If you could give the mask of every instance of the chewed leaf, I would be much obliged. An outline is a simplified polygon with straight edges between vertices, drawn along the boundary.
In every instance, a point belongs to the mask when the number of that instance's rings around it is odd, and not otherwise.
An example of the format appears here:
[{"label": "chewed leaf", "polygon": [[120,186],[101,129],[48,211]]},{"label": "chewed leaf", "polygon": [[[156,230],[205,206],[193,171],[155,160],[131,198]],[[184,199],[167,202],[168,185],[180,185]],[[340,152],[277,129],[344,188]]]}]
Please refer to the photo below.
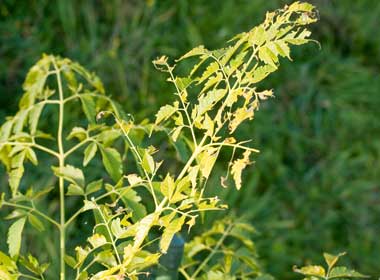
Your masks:
[{"label": "chewed leaf", "polygon": [[241,180],[242,172],[246,167],[247,165],[251,164],[249,157],[251,153],[251,152],[247,150],[247,151],[244,152],[243,157],[243,158],[235,160],[232,165],[231,169],[231,173],[235,182],[235,185],[238,190],[241,188],[242,178]]},{"label": "chewed leaf", "polygon": [[311,265],[300,268],[296,268],[295,266],[294,271],[301,274],[302,274],[306,276],[312,276],[319,277],[324,279],[324,278],[326,275],[325,269],[321,266]]},{"label": "chewed leaf", "polygon": [[103,235],[95,233],[95,234],[88,238],[88,242],[90,243],[93,248],[96,248],[108,243],[107,242],[106,238]]},{"label": "chewed leaf", "polygon": [[170,105],[166,105],[161,107],[158,112],[157,111],[155,125],[157,125],[163,121],[167,120],[170,117],[178,110],[178,105],[177,103],[173,105],[175,106]]},{"label": "chewed leaf", "polygon": [[187,58],[194,56],[200,56],[206,54],[207,54],[210,52],[202,45],[191,50],[184,55],[180,57],[177,61],[180,61]]},{"label": "chewed leaf", "polygon": [[162,253],[166,254],[170,244],[175,234],[180,231],[184,223],[186,216],[182,216],[179,218],[177,218],[173,220],[169,223],[168,227],[165,228],[160,241],[160,249]]}]

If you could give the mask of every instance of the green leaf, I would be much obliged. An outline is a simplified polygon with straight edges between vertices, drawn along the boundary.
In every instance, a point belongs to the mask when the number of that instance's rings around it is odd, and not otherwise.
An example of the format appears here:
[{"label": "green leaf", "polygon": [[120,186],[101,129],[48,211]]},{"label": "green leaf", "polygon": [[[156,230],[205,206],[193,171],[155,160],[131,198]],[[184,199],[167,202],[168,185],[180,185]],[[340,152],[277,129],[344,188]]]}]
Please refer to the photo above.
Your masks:
[{"label": "green leaf", "polygon": [[90,210],[97,209],[97,206],[95,202],[89,200],[85,200],[83,201],[84,203],[84,207],[83,205],[82,212],[84,212]]},{"label": "green leaf", "polygon": [[368,278],[368,276],[367,276],[355,271],[356,270],[349,269],[345,267],[341,266],[337,267],[332,268],[329,274],[329,279],[348,278]]},{"label": "green leaf", "polygon": [[29,147],[28,147],[26,148],[25,149],[26,156],[30,161],[31,162],[36,166],[37,164],[38,166],[38,160],[36,155],[34,151],[34,150]]},{"label": "green leaf", "polygon": [[170,222],[169,226],[165,228],[160,240],[160,251],[165,254],[166,254],[172,240],[175,234],[180,231],[183,225],[185,220],[185,216],[184,215],[179,218],[177,218]]},{"label": "green leaf", "polygon": [[178,59],[175,61],[180,61],[187,58],[194,56],[200,56],[206,54],[210,53],[209,52],[203,45],[196,47],[191,50],[182,56]]},{"label": "green leaf", "polygon": [[169,105],[165,105],[160,108],[156,115],[155,125],[157,125],[163,121],[164,121],[171,117],[178,109],[178,105],[176,106]]},{"label": "green leaf", "polygon": [[70,266],[71,268],[75,268],[77,262],[74,257],[71,256],[66,254],[64,258],[66,264]]},{"label": "green leaf", "polygon": [[24,168],[22,165],[17,168],[11,170],[9,174],[9,184],[12,191],[12,192],[13,197],[17,193],[20,182],[24,172]]},{"label": "green leaf", "polygon": [[82,105],[82,108],[90,124],[95,124],[96,114],[96,107],[95,102],[92,96],[84,95],[80,95],[79,94]]},{"label": "green leaf", "polygon": [[103,146],[100,146],[100,149],[102,157],[103,164],[106,170],[112,179],[116,182],[121,178],[123,170],[122,165],[121,155],[120,154],[116,149],[109,147],[104,148]]},{"label": "green leaf", "polygon": [[125,233],[125,229],[122,228],[120,218],[117,218],[112,220],[110,228],[112,233],[115,237],[116,239],[120,239],[123,234]]},{"label": "green leaf", "polygon": [[134,243],[133,248],[136,249],[140,248],[140,247],[147,236],[152,226],[155,224],[158,217],[157,213],[151,213],[143,218],[137,225],[137,230],[136,234],[134,238]]},{"label": "green leaf", "polygon": [[8,236],[7,241],[9,248],[9,253],[12,258],[17,258],[19,254],[21,246],[22,236],[22,232],[25,224],[26,218],[27,217],[24,217],[19,219],[11,225],[8,232]]},{"label": "green leaf", "polygon": [[306,276],[311,276],[320,277],[324,279],[326,275],[325,269],[321,266],[311,265],[307,266],[305,266],[299,269],[295,267],[294,270],[296,272],[302,274]]},{"label": "green leaf", "polygon": [[108,129],[103,131],[96,137],[99,142],[102,142],[104,147],[108,147],[112,145],[116,139],[120,137],[121,135],[120,131],[115,129]]},{"label": "green leaf", "polygon": [[164,180],[160,185],[160,189],[162,194],[170,200],[173,195],[173,194],[175,190],[175,184],[173,178],[169,175],[171,174],[167,174]]},{"label": "green leaf", "polygon": [[16,114],[15,119],[15,121],[13,129],[14,134],[16,134],[22,131],[24,125],[27,119],[28,113],[30,111],[26,110],[21,110]]},{"label": "green leaf", "polygon": [[212,109],[215,104],[224,97],[227,92],[225,89],[217,89],[209,92],[199,98],[199,103],[197,107],[196,118],[197,120],[201,116],[208,111]]},{"label": "green leaf", "polygon": [[97,151],[97,144],[95,142],[91,142],[86,148],[84,152],[83,166],[87,166],[87,165],[92,159],[95,155]]},{"label": "green leaf", "polygon": [[283,56],[281,57],[286,57],[290,60],[291,60],[290,53],[290,49],[288,45],[284,41],[280,40],[273,43],[279,55]]},{"label": "green leaf", "polygon": [[28,215],[28,220],[32,226],[40,232],[44,231],[45,229],[44,225],[43,224],[39,218],[34,215],[30,213]]},{"label": "green leaf", "polygon": [[328,265],[330,269],[334,266],[341,256],[345,255],[345,253],[341,253],[337,255],[327,254],[329,253],[324,253],[323,255],[325,260]]},{"label": "green leaf", "polygon": [[136,222],[140,220],[146,216],[147,212],[145,206],[141,203],[141,198],[136,191],[131,188],[126,188],[120,195],[122,200],[126,207],[130,208],[132,211],[132,222]]},{"label": "green leaf", "polygon": [[66,166],[59,168],[61,167],[52,167],[53,170],[56,176],[61,177],[68,181],[74,185],[77,185],[84,189],[85,183],[85,181],[84,176],[82,170],[74,167],[70,165],[66,165]]},{"label": "green leaf", "polygon": [[202,83],[212,75],[217,72],[220,68],[219,69],[219,65],[216,61],[209,64],[206,69],[202,74],[202,75],[198,80],[198,84],[200,84]]},{"label": "green leaf", "polygon": [[17,273],[17,266],[15,261],[13,260],[8,256],[2,252],[0,250],[0,274],[0,279],[3,279],[1,277],[5,277],[4,278],[4,280],[17,280],[17,276],[11,275],[12,274]]},{"label": "green leaf", "polygon": [[36,275],[40,275],[44,273],[48,267],[50,265],[47,263],[43,263],[45,264],[40,265],[37,259],[30,254],[29,253],[27,258],[23,257],[20,257],[20,263],[28,270]]},{"label": "green leaf", "polygon": [[5,193],[0,193],[0,210],[2,207],[3,203],[5,200]]},{"label": "green leaf", "polygon": [[84,191],[83,188],[75,184],[71,184],[68,186],[68,190],[66,194],[68,196],[79,196],[84,195]]},{"label": "green leaf", "polygon": [[146,148],[144,151],[144,155],[142,161],[142,166],[148,173],[153,174],[151,173],[155,172],[155,167],[156,165],[154,160],[152,156],[150,155],[148,150]]},{"label": "green leaf", "polygon": [[118,266],[117,265],[117,263],[116,259],[111,250],[105,250],[107,251],[103,251],[96,255],[96,261],[109,268]]},{"label": "green leaf", "polygon": [[266,33],[264,28],[261,24],[260,26],[255,27],[251,30],[249,35],[249,39],[248,39],[250,43],[255,45],[257,46],[261,46],[266,40]]},{"label": "green leaf", "polygon": [[71,131],[69,135],[67,136],[67,140],[72,140],[70,139],[76,138],[80,141],[82,141],[86,139],[87,135],[87,133],[85,129],[81,127],[74,127]]},{"label": "green leaf", "polygon": [[175,79],[175,83],[177,86],[180,92],[186,89],[193,81],[193,79],[186,77],[176,77]]},{"label": "green leaf", "polygon": [[103,179],[98,179],[100,180],[94,181],[90,183],[86,186],[86,195],[88,195],[92,193],[96,192],[100,190],[103,184]]},{"label": "green leaf", "polygon": [[218,150],[215,148],[209,148],[201,153],[198,157],[198,160],[200,164],[200,170],[204,178],[208,178],[210,174],[218,156]]},{"label": "green leaf", "polygon": [[268,47],[264,46],[260,48],[258,53],[259,59],[265,63],[266,64],[268,64],[275,68],[277,68],[277,67],[276,63],[278,62],[278,58],[277,57]]},{"label": "green leaf", "polygon": [[11,134],[12,129],[14,124],[14,120],[13,119],[9,119],[4,123],[3,124],[0,129],[0,142],[6,141],[10,136]]},{"label": "green leaf", "polygon": [[39,120],[44,104],[42,103],[38,103],[37,105],[36,103],[30,111],[29,116],[29,126],[30,134],[33,135],[36,133],[37,128]]},{"label": "green leaf", "polygon": [[107,240],[106,239],[103,235],[96,233],[87,239],[89,240],[88,241],[91,245],[93,249],[103,246],[105,244],[107,244]]}]

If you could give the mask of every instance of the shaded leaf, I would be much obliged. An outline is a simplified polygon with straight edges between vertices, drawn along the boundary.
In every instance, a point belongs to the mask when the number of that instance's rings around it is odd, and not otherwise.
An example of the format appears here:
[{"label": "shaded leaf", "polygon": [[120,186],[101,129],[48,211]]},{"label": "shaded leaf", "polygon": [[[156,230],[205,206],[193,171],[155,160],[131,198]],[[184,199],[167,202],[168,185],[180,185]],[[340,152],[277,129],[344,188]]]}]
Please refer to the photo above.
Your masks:
[{"label": "shaded leaf", "polygon": [[116,149],[108,147],[104,148],[105,147],[100,146],[100,149],[104,166],[106,170],[113,180],[116,182],[121,178],[123,170],[122,166],[122,162],[120,154]]}]

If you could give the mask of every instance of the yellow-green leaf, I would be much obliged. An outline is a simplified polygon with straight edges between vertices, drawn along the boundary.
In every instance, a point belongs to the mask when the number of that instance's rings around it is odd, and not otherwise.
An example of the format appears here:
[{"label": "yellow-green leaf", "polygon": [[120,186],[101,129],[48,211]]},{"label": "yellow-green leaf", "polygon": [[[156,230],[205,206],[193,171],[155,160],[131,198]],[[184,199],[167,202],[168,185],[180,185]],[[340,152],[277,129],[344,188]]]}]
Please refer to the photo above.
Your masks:
[{"label": "yellow-green leaf", "polygon": [[232,175],[235,182],[235,185],[238,191],[241,187],[242,178],[241,180],[242,172],[246,167],[247,165],[251,164],[249,157],[251,153],[251,152],[247,150],[247,151],[244,152],[243,157],[243,158],[235,160],[232,165],[231,170],[231,175]]},{"label": "yellow-green leaf", "polygon": [[9,247],[9,255],[13,258],[17,258],[18,256],[20,251],[22,238],[22,234],[26,219],[26,217],[24,217],[19,219],[15,222],[9,227],[7,242]]},{"label": "yellow-green leaf", "polygon": [[313,265],[308,265],[310,266],[305,266],[301,268],[294,268],[294,271],[298,273],[302,274],[306,276],[313,276],[320,277],[324,278],[326,275],[325,269],[321,266]]},{"label": "yellow-green leaf", "polygon": [[172,240],[175,234],[180,231],[183,225],[185,220],[185,216],[184,215],[179,218],[177,218],[170,222],[169,226],[165,228],[160,240],[160,249],[162,253],[166,254]]},{"label": "yellow-green leaf", "polygon": [[95,142],[91,142],[86,148],[84,152],[83,166],[87,166],[87,165],[95,155],[97,151],[97,144]]}]

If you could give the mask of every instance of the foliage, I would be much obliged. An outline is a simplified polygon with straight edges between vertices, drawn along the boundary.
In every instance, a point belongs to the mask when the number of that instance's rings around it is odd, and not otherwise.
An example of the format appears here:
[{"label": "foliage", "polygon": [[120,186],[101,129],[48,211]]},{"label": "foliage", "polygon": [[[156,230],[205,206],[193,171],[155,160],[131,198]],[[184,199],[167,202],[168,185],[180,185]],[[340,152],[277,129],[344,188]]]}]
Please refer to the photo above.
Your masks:
[{"label": "foliage", "polygon": [[254,244],[249,238],[250,234],[255,233],[255,229],[249,225],[226,218],[226,219],[215,222],[211,228],[193,239],[185,245],[185,258],[180,269],[181,274],[187,279],[263,279],[274,279],[268,275],[263,275],[260,270],[257,260],[256,250]]},{"label": "foliage", "polygon": [[[261,101],[272,95],[271,91],[259,91],[253,86],[278,68],[280,56],[290,58],[289,46],[307,43],[310,33],[304,26],[316,20],[312,5],[296,2],[280,10],[267,14],[265,22],[248,32],[235,36],[227,48],[211,51],[202,46],[194,49],[181,57],[178,62],[194,56],[199,59],[187,77],[176,77],[166,57],[161,57],[153,62],[156,68],[169,74],[169,81],[175,85],[177,101],[158,110],[154,124],[141,123],[136,124],[106,95],[100,79],[75,62],[46,54],[28,73],[23,88],[25,92],[19,104],[19,112],[13,117],[8,118],[1,128],[1,158],[9,175],[10,198],[2,198],[2,206],[16,208],[9,217],[17,220],[9,227],[8,238],[10,260],[5,254],[2,260],[2,273],[9,278],[17,278],[23,274],[17,270],[15,260],[41,280],[49,264],[39,265],[37,260],[30,255],[26,259],[21,252],[22,232],[26,221],[38,230],[43,232],[45,222],[54,225],[59,232],[60,248],[60,279],[66,279],[66,263],[76,271],[76,279],[101,279],[113,277],[125,277],[135,279],[149,267],[157,263],[161,254],[166,253],[172,239],[186,224],[191,228],[200,212],[225,208],[217,198],[204,196],[207,180],[222,148],[231,147],[233,151],[229,166],[237,189],[241,188],[241,172],[250,163],[249,155],[258,151],[246,145],[247,141],[237,141],[232,135],[242,122],[252,118]],[[38,201],[53,191],[52,187],[36,190],[31,186],[25,189],[21,183],[27,161],[39,167],[37,152],[44,152],[55,158],[57,165],[51,168],[58,183],[59,205],[59,221],[38,209]],[[166,131],[176,147],[183,141],[185,149],[190,151],[181,168],[160,168],[168,159],[158,160],[157,149],[144,140],[147,133],[158,133]],[[67,228],[73,224],[81,213],[92,210],[95,220],[93,234],[87,238],[88,245],[75,247],[76,257],[66,254]],[[70,157],[81,150],[84,154],[82,166],[88,165],[99,151],[103,165],[109,177],[89,181],[90,174],[70,161]],[[88,122],[87,126],[71,126],[64,120],[69,111],[78,107],[78,102]],[[39,120],[46,112],[57,115],[57,126],[54,132],[39,130]],[[78,197],[82,204],[74,213],[67,218],[67,205],[72,197]],[[139,174],[124,171],[123,160],[132,156]],[[159,231],[159,250],[148,250],[147,246],[157,241],[148,237],[155,231]],[[141,196],[144,191],[151,197],[146,203],[142,203]],[[244,150],[243,157],[236,160],[235,150]],[[113,117],[115,124],[107,123],[107,116]],[[228,175],[221,179],[225,185]],[[225,241],[223,236],[218,243]]]},{"label": "foliage", "polygon": [[315,265],[310,265],[299,268],[295,267],[293,268],[295,272],[299,273],[305,276],[304,280],[330,279],[340,279],[342,280],[352,278],[356,279],[361,278],[366,278],[368,277],[354,270],[348,268],[344,266],[335,266],[341,256],[345,255],[345,253],[341,253],[337,255],[333,255],[326,253],[323,254],[327,267],[327,271],[324,267]]}]

